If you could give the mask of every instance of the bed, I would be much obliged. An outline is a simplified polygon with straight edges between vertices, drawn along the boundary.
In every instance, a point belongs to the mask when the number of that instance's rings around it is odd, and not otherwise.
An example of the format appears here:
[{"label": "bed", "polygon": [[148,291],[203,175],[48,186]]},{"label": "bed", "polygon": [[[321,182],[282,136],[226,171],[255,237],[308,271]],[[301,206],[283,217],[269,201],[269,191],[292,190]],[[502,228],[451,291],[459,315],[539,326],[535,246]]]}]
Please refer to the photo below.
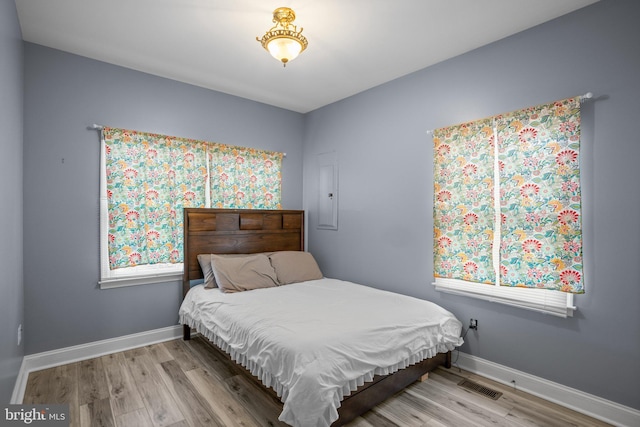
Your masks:
[{"label": "bed", "polygon": [[[451,350],[462,343],[460,336],[462,325],[452,314],[433,303],[344,281],[323,277],[311,255],[304,251],[304,210],[238,210],[189,208],[184,210],[184,296],[180,311],[180,320],[184,327],[184,340],[190,339],[192,327],[275,392],[284,404],[280,420],[293,426],[320,427],[343,425],[440,366],[451,367]],[[257,285],[244,289],[245,274],[259,274],[259,279],[276,285]],[[215,273],[205,271],[211,264]],[[210,285],[217,278],[217,287]]]}]

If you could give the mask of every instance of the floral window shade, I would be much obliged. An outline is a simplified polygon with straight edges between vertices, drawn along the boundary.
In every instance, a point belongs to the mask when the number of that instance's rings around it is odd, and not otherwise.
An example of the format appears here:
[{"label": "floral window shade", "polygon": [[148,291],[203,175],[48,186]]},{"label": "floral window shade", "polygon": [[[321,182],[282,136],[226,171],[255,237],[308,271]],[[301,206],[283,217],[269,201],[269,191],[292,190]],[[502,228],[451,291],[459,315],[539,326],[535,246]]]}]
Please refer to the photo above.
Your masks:
[{"label": "floral window shade", "polygon": [[500,252],[501,284],[506,286],[541,287],[575,293],[583,293],[580,175],[579,169],[580,121],[580,102],[578,97],[519,111],[496,118],[499,147],[501,206],[502,218]]},{"label": "floral window shade", "polygon": [[144,265],[183,263],[183,207],[197,207],[281,209],[281,169],[282,153],[231,146],[216,143],[114,128],[105,127],[103,131],[106,196],[105,213],[100,215],[106,218],[106,243],[103,242],[104,253],[108,253],[108,269],[113,270]]},{"label": "floral window shade", "polygon": [[551,289],[572,293],[583,293],[580,180],[579,181],[580,98],[571,98],[494,117],[434,131],[434,277],[514,287]]},{"label": "floral window shade", "polygon": [[232,147],[224,145],[216,145],[211,148],[209,153],[211,166],[211,196],[212,204],[218,208],[261,209],[281,209],[281,171],[282,153],[239,147]]},{"label": "floral window shade", "polygon": [[493,170],[494,158],[493,151],[488,149],[493,140],[493,131],[490,119],[439,129],[434,132],[434,268],[436,277],[453,278],[482,283],[495,283],[495,277],[492,256],[494,206],[493,197]]},{"label": "floral window shade", "polygon": [[109,264],[111,269],[145,264],[172,263],[182,262],[183,217],[182,212],[183,207],[204,207],[207,172],[206,157],[206,145],[201,142],[112,128],[104,128],[106,162],[109,236],[108,234]]}]

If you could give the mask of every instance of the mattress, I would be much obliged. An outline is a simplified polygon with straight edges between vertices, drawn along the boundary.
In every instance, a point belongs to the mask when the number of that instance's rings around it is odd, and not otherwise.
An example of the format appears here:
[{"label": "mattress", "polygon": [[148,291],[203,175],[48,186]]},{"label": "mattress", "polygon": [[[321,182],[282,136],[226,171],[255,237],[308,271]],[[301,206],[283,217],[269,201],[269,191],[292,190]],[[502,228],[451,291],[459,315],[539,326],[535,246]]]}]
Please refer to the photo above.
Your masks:
[{"label": "mattress", "polygon": [[387,375],[440,353],[452,350],[463,343],[460,335],[462,324],[450,312],[431,302],[336,279],[323,278],[284,286],[226,294],[217,289],[206,289],[201,285],[193,287],[186,296],[180,308],[180,322],[197,330],[261,380],[263,384],[274,389],[284,404],[279,420],[294,426],[326,427],[338,418],[338,409],[343,398],[376,375]]}]

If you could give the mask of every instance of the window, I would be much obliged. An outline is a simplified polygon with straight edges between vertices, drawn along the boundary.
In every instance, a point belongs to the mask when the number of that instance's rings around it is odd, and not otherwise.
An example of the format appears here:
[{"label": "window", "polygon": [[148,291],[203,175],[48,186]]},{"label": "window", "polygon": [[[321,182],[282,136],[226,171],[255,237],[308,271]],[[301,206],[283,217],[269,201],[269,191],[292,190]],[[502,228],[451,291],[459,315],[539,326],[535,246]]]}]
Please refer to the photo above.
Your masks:
[{"label": "window", "polygon": [[282,154],[273,152],[114,128],[104,128],[102,132],[100,208],[101,275],[100,286],[104,288],[176,280],[182,275],[183,237],[183,207],[198,207],[280,209],[281,166]]},{"label": "window", "polygon": [[582,261],[581,211],[579,168],[580,98],[573,98],[490,118],[436,130],[434,134],[434,272],[436,289],[513,305],[565,317],[573,315],[573,293],[584,293]]}]

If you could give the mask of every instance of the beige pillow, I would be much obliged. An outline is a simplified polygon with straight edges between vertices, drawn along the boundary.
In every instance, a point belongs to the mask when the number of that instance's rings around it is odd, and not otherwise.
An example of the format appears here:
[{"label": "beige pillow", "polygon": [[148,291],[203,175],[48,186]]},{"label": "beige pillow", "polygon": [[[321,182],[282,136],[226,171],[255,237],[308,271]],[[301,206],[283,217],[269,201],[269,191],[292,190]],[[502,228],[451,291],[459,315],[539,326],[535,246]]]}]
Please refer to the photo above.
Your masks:
[{"label": "beige pillow", "polygon": [[[211,254],[198,254],[197,258],[204,276],[204,280],[205,288],[210,289],[218,287],[215,278],[212,267],[211,258]],[[218,254],[218,256],[223,257],[236,257],[234,258],[254,256],[256,254]],[[262,253],[268,256],[272,252],[266,252]]]},{"label": "beige pillow", "polygon": [[276,273],[270,262],[268,257],[264,254],[245,255],[240,257],[225,256],[211,254],[211,263],[216,282],[223,292],[238,292],[262,288],[274,287],[277,286],[277,278]]},{"label": "beige pillow", "polygon": [[315,260],[311,254],[307,252],[297,251],[281,251],[270,254],[269,258],[277,276],[278,284],[283,285],[305,281],[321,279],[323,276]]}]

